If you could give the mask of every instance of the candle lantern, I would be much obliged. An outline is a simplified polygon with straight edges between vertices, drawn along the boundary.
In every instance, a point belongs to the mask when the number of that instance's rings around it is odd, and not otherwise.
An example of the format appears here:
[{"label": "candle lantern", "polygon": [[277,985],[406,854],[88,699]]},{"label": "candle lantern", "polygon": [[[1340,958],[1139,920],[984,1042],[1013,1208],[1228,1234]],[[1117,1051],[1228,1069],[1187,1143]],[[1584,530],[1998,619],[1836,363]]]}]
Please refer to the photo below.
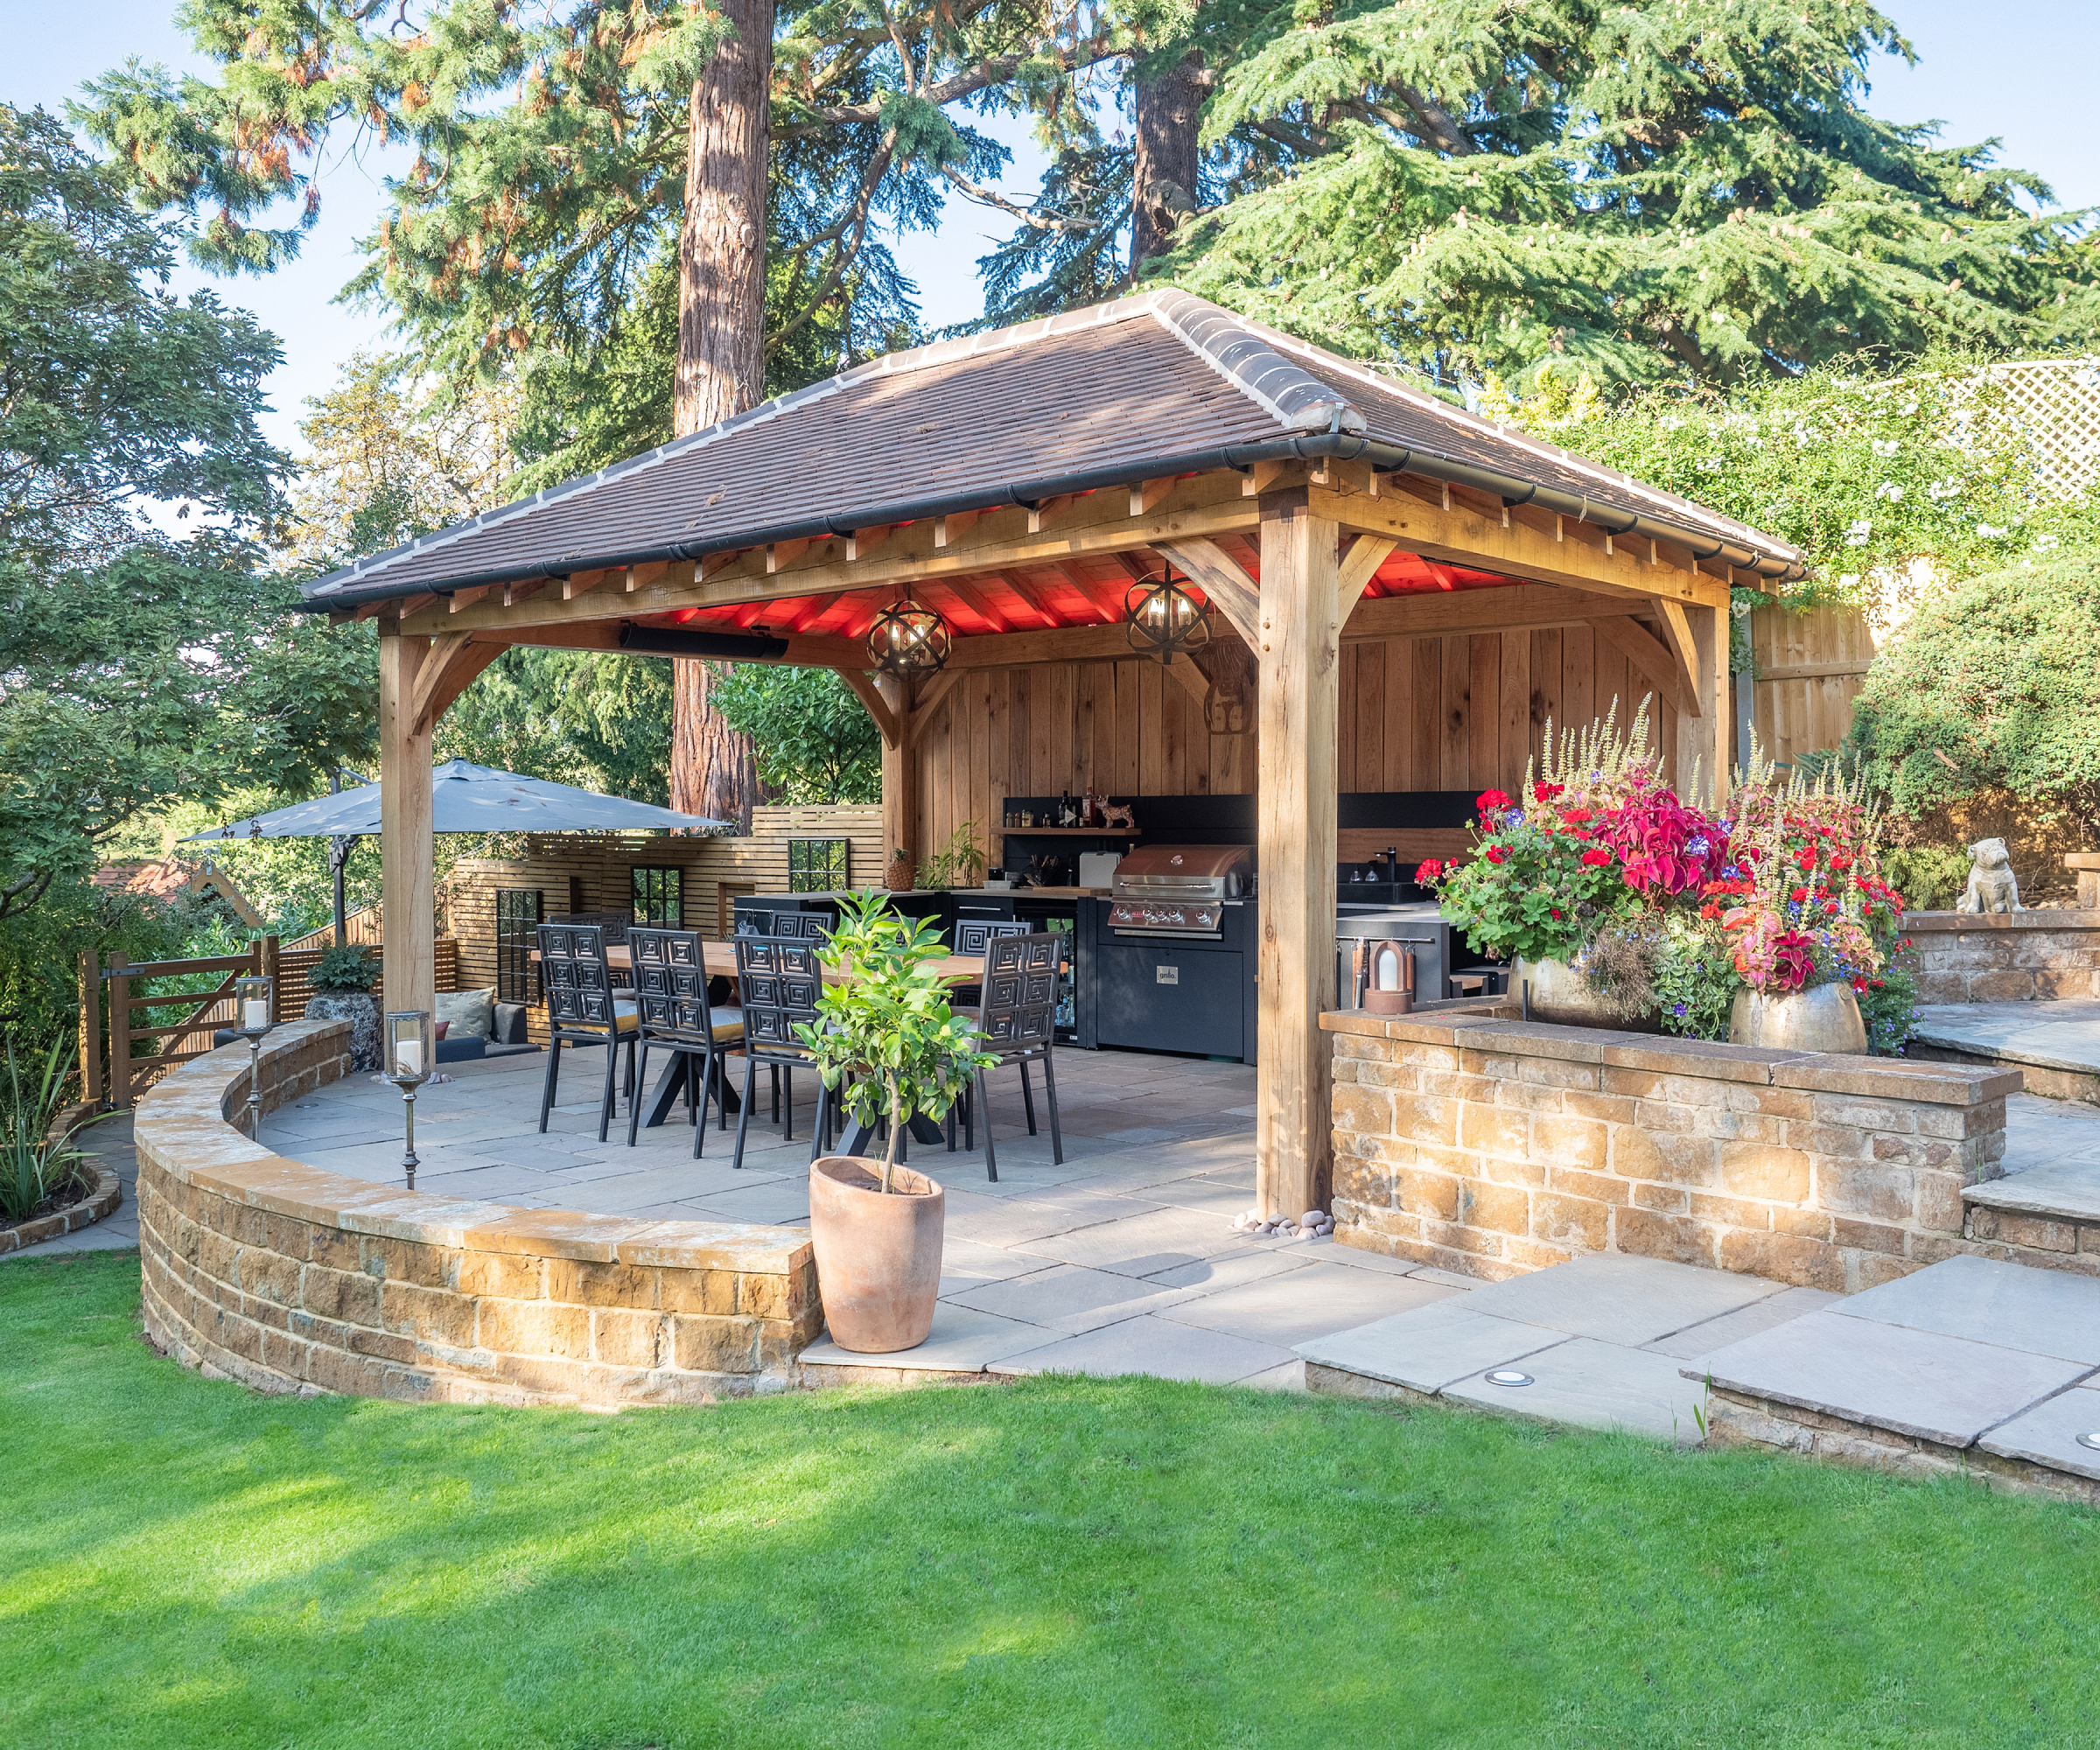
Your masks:
[{"label": "candle lantern", "polygon": [[434,1068],[435,1037],[431,1014],[425,1011],[395,1012],[387,1015],[382,1042],[385,1078],[401,1088],[404,1103],[404,1144],[403,1166],[407,1188],[413,1191],[418,1162],[413,1138],[413,1113],[416,1090],[430,1075]]},{"label": "candle lantern", "polygon": [[249,1042],[250,1053],[250,1091],[248,1102],[248,1134],[258,1142],[262,1111],[259,1068],[260,1043],[274,1024],[273,978],[264,975],[249,975],[234,980],[234,1029]]},{"label": "candle lantern", "polygon": [[880,672],[907,680],[935,674],[945,666],[951,651],[951,632],[948,621],[937,612],[916,603],[907,592],[876,615],[867,634],[866,648],[870,660]]},{"label": "candle lantern", "polygon": [[1158,578],[1144,578],[1126,592],[1124,605],[1127,638],[1132,649],[1141,655],[1157,656],[1163,665],[1170,667],[1175,656],[1204,648],[1210,640],[1209,610],[1177,581],[1171,568],[1164,567]]},{"label": "candle lantern", "polygon": [[1365,982],[1362,1005],[1367,1013],[1396,1017],[1411,1012],[1415,996],[1415,957],[1410,948],[1396,940],[1368,941],[1363,946]]}]

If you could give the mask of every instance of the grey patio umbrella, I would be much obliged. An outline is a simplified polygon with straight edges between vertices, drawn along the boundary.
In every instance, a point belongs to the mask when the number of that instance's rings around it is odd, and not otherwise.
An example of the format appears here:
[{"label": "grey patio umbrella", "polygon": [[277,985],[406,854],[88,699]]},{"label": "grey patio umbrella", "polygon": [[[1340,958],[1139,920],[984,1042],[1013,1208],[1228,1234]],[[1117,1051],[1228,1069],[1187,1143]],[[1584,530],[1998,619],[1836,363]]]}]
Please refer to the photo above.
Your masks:
[{"label": "grey patio umbrella", "polygon": [[[731,823],[455,760],[433,768],[433,830],[441,833],[553,832],[674,828],[731,830]],[[381,833],[381,786],[367,783],[194,835],[186,841],[321,836],[338,841],[333,862],[339,868],[351,841]],[[335,923],[339,943],[344,935],[339,884]]]},{"label": "grey patio umbrella", "polygon": [[[730,830],[730,823],[454,760],[433,768],[433,831],[470,833],[635,830],[654,828]],[[264,837],[377,836],[381,830],[381,786],[367,784],[191,836],[192,841]]]}]

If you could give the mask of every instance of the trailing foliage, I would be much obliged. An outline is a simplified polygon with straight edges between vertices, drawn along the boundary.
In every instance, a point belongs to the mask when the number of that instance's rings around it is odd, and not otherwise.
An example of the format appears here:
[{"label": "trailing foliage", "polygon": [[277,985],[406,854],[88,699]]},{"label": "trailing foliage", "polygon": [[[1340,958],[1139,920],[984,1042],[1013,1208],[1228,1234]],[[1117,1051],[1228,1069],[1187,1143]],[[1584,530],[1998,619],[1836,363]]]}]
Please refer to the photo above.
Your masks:
[{"label": "trailing foliage", "polygon": [[1973,577],[1931,596],[1921,606],[1904,637],[1880,653],[1854,704],[1849,749],[1870,781],[1903,814],[1928,814],[1946,803],[1994,788],[2061,808],[2091,832],[2100,829],[2100,546]]},{"label": "trailing foliage", "polygon": [[309,987],[317,993],[349,994],[370,992],[379,980],[380,970],[369,948],[360,943],[342,943],[325,949],[309,972]]},{"label": "trailing foliage", "polygon": [[1795,603],[1827,596],[1859,603],[1874,592],[1869,580],[1901,589],[1900,570],[1921,559],[1951,575],[2000,567],[2015,557],[2100,540],[2100,509],[2089,496],[2068,500],[2038,494],[2033,458],[2000,418],[2017,390],[1986,375],[1978,359],[1939,356],[1891,375],[1856,362],[1716,389],[1678,386],[1642,390],[1610,405],[1592,380],[1548,378],[1519,401],[1492,380],[1482,400],[1482,413],[1735,517],[1801,548],[1816,574],[1810,587],[1788,593]]}]

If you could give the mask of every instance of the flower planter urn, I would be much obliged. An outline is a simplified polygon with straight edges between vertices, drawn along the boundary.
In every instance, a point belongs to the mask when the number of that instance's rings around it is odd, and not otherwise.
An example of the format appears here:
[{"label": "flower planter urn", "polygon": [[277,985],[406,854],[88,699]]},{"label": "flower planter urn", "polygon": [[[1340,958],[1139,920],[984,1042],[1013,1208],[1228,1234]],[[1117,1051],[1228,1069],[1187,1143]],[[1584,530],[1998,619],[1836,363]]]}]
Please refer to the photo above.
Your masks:
[{"label": "flower planter urn", "polygon": [[1529,1015],[1533,1019],[1556,1025],[1588,1026],[1634,1032],[1659,1032],[1659,1016],[1655,1011],[1627,1017],[1614,1012],[1581,972],[1565,962],[1556,960],[1532,962],[1519,958],[1513,962],[1508,976],[1508,995],[1523,1003],[1525,985],[1529,984]]},{"label": "flower planter urn", "polygon": [[379,997],[369,991],[316,993],[309,1000],[304,1014],[309,1019],[346,1020],[351,1024],[350,1048],[354,1072],[376,1072],[381,1065],[381,1012]]},{"label": "flower planter urn", "polygon": [[1863,1054],[1868,1048],[1867,1032],[1852,990],[1847,984],[1833,983],[1788,993],[1739,990],[1732,1006],[1729,1038],[1732,1043],[1770,1049]]},{"label": "flower planter urn", "polygon": [[944,1225],[944,1192],[937,1183],[902,1165],[893,1169],[890,1194],[881,1192],[881,1162],[857,1157],[828,1156],[812,1164],[810,1180],[810,1229],[826,1321],[834,1343],[858,1354],[887,1354],[915,1348],[926,1340],[933,1322],[941,1272]]}]

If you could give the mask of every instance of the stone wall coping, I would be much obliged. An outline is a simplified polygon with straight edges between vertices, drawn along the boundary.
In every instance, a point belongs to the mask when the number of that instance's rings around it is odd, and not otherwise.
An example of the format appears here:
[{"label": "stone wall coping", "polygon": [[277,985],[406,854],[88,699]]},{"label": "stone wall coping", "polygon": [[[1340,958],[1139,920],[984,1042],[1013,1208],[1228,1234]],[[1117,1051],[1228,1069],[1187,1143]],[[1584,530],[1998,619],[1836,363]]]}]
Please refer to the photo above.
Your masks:
[{"label": "stone wall coping", "polygon": [[[172,1178],[269,1213],[358,1234],[453,1249],[592,1262],[774,1275],[798,1272],[812,1257],[808,1237],[799,1229],[734,1223],[634,1218],[570,1211],[536,1210],[415,1192],[332,1173],[282,1157],[248,1138],[228,1122],[230,1108],[245,1104],[249,1073],[248,1047],[234,1043],[197,1058],[172,1072],[140,1099],[134,1124],[135,1144]],[[264,1062],[350,1031],[346,1021],[301,1021],[278,1026],[262,1042]]]},{"label": "stone wall coping", "polygon": [[2100,933],[2100,912],[2083,907],[2041,907],[2011,913],[1964,913],[1954,911],[1914,912],[1903,914],[1901,928],[1911,935],[1969,933],[1974,931],[2071,931]]},{"label": "stone wall coping", "polygon": [[2100,851],[2070,852],[2064,855],[2063,861],[2067,869],[2074,871],[2100,871]]},{"label": "stone wall coping", "polygon": [[1958,1107],[1978,1106],[2021,1090],[2024,1080],[2018,1070],[1849,1054],[1778,1052],[1722,1043],[1507,1019],[1485,1020],[1473,1015],[1447,1018],[1433,1013],[1388,1018],[1347,1011],[1322,1013],[1320,1025],[1326,1031],[1507,1055],[1541,1058],[1861,1097],[1890,1098]]}]

